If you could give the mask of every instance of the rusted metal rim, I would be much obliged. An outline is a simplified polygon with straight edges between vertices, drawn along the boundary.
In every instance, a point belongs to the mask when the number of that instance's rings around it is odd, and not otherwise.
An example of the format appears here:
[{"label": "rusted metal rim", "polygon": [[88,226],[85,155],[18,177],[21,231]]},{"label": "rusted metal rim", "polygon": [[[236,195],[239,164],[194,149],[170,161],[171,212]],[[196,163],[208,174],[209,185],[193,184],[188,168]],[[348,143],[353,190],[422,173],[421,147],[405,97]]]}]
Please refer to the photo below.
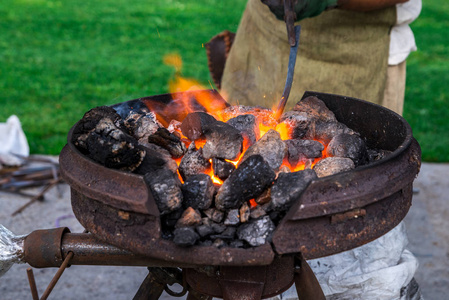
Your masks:
[{"label": "rusted metal rim", "polygon": [[[309,92],[303,96],[315,95],[326,103],[335,114],[339,121],[360,132],[366,139],[370,147],[394,151],[388,157],[370,165],[363,166],[354,170],[316,180],[310,184],[277,228],[273,238],[273,245],[277,254],[301,252],[308,258],[330,255],[362,245],[384,234],[398,224],[406,214],[411,202],[411,185],[420,167],[420,147],[413,138],[410,127],[404,119],[387,109],[362,100],[334,95]],[[61,175],[72,188],[72,207],[79,221],[92,233],[102,240],[135,253],[174,262],[186,262],[202,265],[267,265],[271,263],[275,254],[270,244],[250,249],[241,249],[206,247],[181,248],[161,237],[159,215],[156,205],[141,176],[103,167],[82,155],[71,142],[72,130],[68,136],[68,143],[61,152],[60,159]],[[162,97],[161,105],[167,104],[167,100],[160,95],[152,97],[153,101]],[[139,99],[130,101],[135,104]]]},{"label": "rusted metal rim", "polygon": [[71,202],[73,210],[80,223],[99,239],[116,246],[130,251],[136,254],[175,263],[195,265],[251,266],[271,264],[275,256],[270,243],[261,246],[247,249],[225,247],[219,248],[212,246],[194,246],[186,248],[178,246],[171,241],[161,237],[160,224],[160,218],[139,213],[119,210],[103,203],[85,196],[72,188]]}]

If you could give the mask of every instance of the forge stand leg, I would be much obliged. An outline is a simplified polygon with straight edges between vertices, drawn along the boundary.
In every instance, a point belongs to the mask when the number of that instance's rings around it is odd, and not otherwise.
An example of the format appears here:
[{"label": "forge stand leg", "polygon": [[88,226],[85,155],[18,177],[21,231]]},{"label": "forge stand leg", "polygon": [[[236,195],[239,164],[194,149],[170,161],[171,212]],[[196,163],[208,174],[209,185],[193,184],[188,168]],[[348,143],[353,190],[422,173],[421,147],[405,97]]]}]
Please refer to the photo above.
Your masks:
[{"label": "forge stand leg", "polygon": [[155,300],[159,299],[164,290],[166,290],[167,286],[176,283],[182,284],[182,274],[180,270],[172,268],[148,267],[149,272],[139,288],[133,299],[134,300]]},{"label": "forge stand leg", "polygon": [[326,300],[325,296],[317,279],[311,268],[303,257],[301,253],[295,257],[295,277],[294,275],[295,285],[299,300]]}]

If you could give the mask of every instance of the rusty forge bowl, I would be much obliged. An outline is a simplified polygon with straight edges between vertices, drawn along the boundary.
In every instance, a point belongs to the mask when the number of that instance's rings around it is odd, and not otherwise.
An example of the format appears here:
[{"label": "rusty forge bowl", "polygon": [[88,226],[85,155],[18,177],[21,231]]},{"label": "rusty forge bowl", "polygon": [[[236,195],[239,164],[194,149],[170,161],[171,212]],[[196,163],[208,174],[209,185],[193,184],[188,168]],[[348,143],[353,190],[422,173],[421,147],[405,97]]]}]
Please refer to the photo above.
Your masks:
[{"label": "rusty forge bowl", "polygon": [[[399,115],[383,107],[358,99],[329,94],[306,92],[302,98],[313,95],[324,101],[339,121],[361,134],[369,148],[393,151],[390,155],[380,160],[353,170],[314,180],[301,195],[275,230],[271,243],[257,247],[245,249],[225,247],[219,249],[213,246],[195,246],[183,248],[161,237],[159,212],[154,200],[141,176],[104,167],[81,154],[72,143],[72,130],[68,135],[68,143],[60,153],[60,167],[63,178],[71,187],[71,197],[73,212],[82,225],[98,239],[140,255],[180,264],[235,266],[254,266],[271,264],[275,257],[301,252],[306,259],[318,258],[348,250],[371,241],[383,235],[396,226],[406,215],[411,205],[412,193],[412,183],[419,171],[421,160],[420,146],[413,137],[409,124]],[[136,107],[152,100],[163,108],[184,93],[153,96],[124,102],[120,106]]]}]

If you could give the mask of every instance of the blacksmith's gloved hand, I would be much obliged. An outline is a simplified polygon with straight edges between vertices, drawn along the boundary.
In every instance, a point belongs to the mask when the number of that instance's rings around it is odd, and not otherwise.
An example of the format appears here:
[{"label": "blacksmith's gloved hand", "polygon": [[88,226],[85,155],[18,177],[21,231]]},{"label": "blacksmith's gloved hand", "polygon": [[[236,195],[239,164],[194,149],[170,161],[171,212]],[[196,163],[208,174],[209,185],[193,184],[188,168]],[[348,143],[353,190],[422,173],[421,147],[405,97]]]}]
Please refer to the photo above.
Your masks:
[{"label": "blacksmith's gloved hand", "polygon": [[[325,9],[336,7],[338,0],[292,0],[293,4],[293,9],[296,15],[296,21],[302,20],[302,19],[316,16],[322,13]],[[284,0],[261,0],[264,4],[268,6],[270,10],[274,13],[277,18],[284,21],[285,12],[284,7]]]}]

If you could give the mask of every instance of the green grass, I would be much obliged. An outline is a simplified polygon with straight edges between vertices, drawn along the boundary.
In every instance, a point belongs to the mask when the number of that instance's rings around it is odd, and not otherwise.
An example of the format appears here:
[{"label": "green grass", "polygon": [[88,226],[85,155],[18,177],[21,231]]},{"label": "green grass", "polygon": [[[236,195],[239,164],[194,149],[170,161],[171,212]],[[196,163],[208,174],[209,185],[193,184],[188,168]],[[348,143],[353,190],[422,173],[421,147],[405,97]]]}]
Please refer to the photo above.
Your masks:
[{"label": "green grass", "polygon": [[[0,122],[4,122],[8,116],[15,114],[19,117],[33,153],[58,154],[65,143],[68,130],[89,109],[96,106],[112,104],[144,96],[166,93],[168,84],[175,70],[163,64],[164,54],[179,53],[184,61],[183,76],[197,79],[207,87],[210,79],[203,45],[214,35],[226,29],[236,31],[246,0],[198,0],[136,1],[113,0],[91,1],[69,0],[62,1],[42,0],[1,0],[0,8]],[[413,25],[419,50],[408,59],[408,81],[404,116],[410,123],[423,151],[423,159],[427,161],[449,161],[449,111],[448,86],[449,48],[449,4],[442,0],[425,1],[422,15]]]},{"label": "green grass", "polygon": [[1,0],[0,8],[0,122],[4,122],[9,115],[16,114],[21,121],[29,142],[32,153],[58,154],[65,142],[68,130],[90,108],[101,105],[107,105],[140,97],[168,92],[168,83],[175,70],[163,64],[163,55],[175,52],[180,54],[184,62],[183,76],[199,79],[204,85],[209,86],[209,76],[204,44],[214,35],[225,29],[236,30],[244,5],[244,1],[197,0],[185,1],[135,1],[113,0],[91,1],[68,0],[62,1],[40,0]]},{"label": "green grass", "polygon": [[449,24],[449,2],[440,0],[431,1],[423,1],[423,9],[421,15],[412,25],[418,47],[418,51],[411,54],[407,62],[407,83],[404,116],[412,127],[414,136],[421,145],[424,160],[434,162],[449,162],[449,36],[448,32]]}]

